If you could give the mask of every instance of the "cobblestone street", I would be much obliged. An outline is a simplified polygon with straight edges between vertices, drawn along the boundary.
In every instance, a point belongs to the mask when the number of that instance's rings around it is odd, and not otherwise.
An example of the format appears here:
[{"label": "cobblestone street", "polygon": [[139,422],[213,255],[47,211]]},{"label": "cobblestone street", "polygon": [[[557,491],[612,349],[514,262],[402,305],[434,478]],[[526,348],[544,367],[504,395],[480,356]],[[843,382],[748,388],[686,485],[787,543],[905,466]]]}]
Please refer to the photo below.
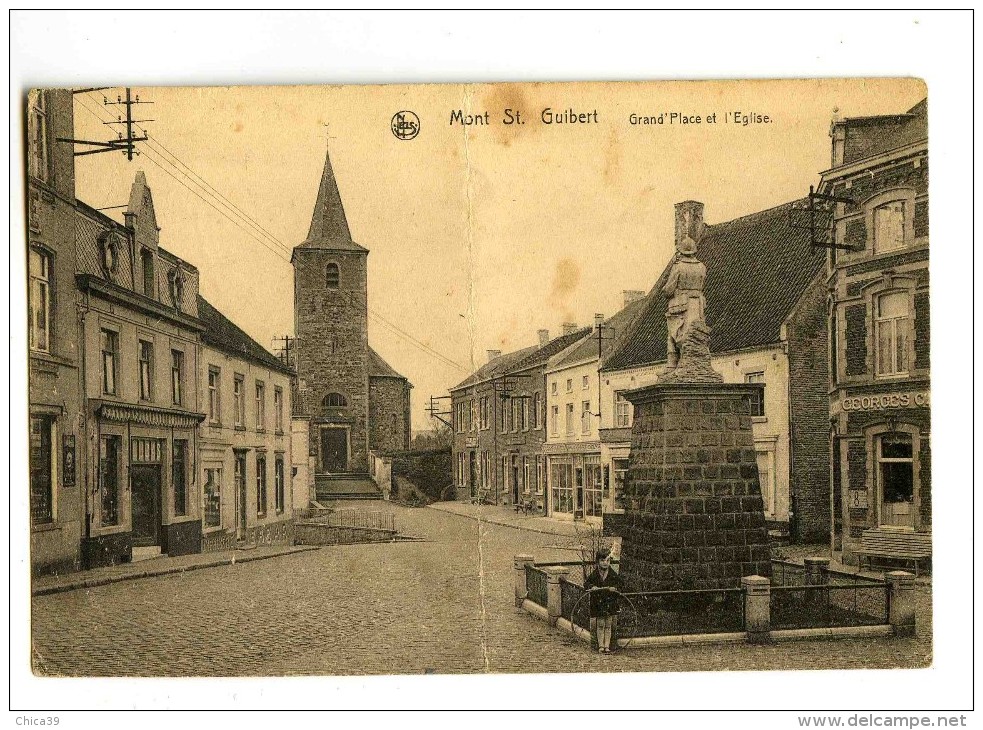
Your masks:
[{"label": "cobblestone street", "polygon": [[757,647],[737,646],[646,649],[609,656],[590,654],[585,645],[514,608],[512,555],[527,553],[543,559],[570,559],[574,554],[560,548],[566,538],[484,523],[431,509],[393,508],[400,530],[425,541],[329,547],[298,554],[35,597],[32,604],[34,668],[39,675],[141,676],[323,675],[419,673],[546,672],[895,667],[919,667],[931,664],[931,623],[930,586],[917,586],[918,638],[821,641]]}]

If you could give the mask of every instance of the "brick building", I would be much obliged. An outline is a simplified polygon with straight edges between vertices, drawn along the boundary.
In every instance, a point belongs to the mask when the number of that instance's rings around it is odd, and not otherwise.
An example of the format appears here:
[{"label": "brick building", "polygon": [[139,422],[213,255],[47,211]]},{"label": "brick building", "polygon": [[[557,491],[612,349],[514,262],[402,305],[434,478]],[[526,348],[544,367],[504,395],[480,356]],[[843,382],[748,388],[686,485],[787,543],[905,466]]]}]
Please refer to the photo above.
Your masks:
[{"label": "brick building", "polygon": [[830,372],[829,416],[831,429],[832,541],[834,550],[843,550],[844,561],[853,562],[865,530],[886,531],[898,540],[914,533],[931,533],[930,360],[927,104],[924,100],[905,113],[834,121],[832,128],[832,168],[822,173],[820,191],[853,201],[836,205],[833,217],[833,242],[851,247],[845,250],[830,249],[827,272]]},{"label": "brick building", "polygon": [[[766,518],[773,533],[789,533],[795,541],[823,540],[829,523],[829,482],[823,465],[828,464],[829,432],[821,417],[827,405],[825,291],[822,254],[813,252],[808,232],[791,226],[792,202],[722,223],[706,225],[696,255],[706,265],[706,321],[711,330],[712,365],[727,383],[764,383],[764,396],[751,402],[752,427]],[[673,264],[670,260],[645,302],[644,308],[623,337],[619,336],[601,368],[602,397],[609,415],[601,420],[602,474],[612,482],[615,493],[628,467],[633,411],[625,402],[623,392],[654,384],[664,370],[667,350],[666,295],[662,290]],[[703,204],[691,200],[677,205],[677,210],[703,220]]]},{"label": "brick building", "polygon": [[81,561],[80,548],[84,517],[83,490],[85,475],[78,462],[85,445],[80,426],[80,380],[79,324],[75,290],[75,177],[73,146],[56,138],[73,138],[73,102],[70,90],[32,90],[27,97],[27,175],[28,219],[26,249],[28,264],[29,437],[31,546],[31,567],[34,572],[77,569]]},{"label": "brick building", "polygon": [[367,249],[353,241],[330,160],[327,154],[307,239],[293,249],[291,261],[294,268],[295,364],[298,377],[293,416],[304,423],[295,432],[299,459],[305,449],[308,459],[299,472],[314,478],[307,493],[327,498],[339,491],[372,489],[368,478],[370,451],[407,449],[410,442],[410,383],[368,346]]}]

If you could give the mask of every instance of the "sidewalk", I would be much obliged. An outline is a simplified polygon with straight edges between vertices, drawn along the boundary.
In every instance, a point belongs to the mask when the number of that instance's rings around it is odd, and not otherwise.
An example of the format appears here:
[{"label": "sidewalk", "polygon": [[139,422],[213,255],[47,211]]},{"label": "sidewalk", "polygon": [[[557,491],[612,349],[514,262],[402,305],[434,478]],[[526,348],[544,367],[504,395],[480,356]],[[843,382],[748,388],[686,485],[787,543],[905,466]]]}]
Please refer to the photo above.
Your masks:
[{"label": "sidewalk", "polygon": [[48,575],[32,579],[32,595],[37,596],[99,586],[117,582],[170,574],[207,568],[266,559],[319,549],[319,546],[278,546],[194,554],[175,557],[166,556],[62,575]]},{"label": "sidewalk", "polygon": [[428,508],[498,525],[540,533],[570,537],[575,537],[579,534],[586,533],[591,527],[589,523],[568,521],[517,512],[511,505],[490,505],[486,504],[476,505],[470,503],[457,501],[431,503]]}]

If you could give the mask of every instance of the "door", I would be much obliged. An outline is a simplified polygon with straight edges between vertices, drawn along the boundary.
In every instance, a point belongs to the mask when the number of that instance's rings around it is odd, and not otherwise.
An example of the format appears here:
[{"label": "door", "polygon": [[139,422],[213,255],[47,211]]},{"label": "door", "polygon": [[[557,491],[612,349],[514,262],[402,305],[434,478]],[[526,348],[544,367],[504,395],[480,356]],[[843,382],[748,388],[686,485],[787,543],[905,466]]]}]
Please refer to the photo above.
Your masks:
[{"label": "door", "polygon": [[236,495],[236,513],[237,538],[241,539],[245,537],[247,523],[246,466],[246,452],[235,451],[234,476]]},{"label": "door", "polygon": [[321,428],[321,449],[322,471],[328,473],[345,473],[348,468],[348,434],[347,429],[337,428]]},{"label": "door", "polygon": [[520,500],[520,473],[518,461],[518,457],[513,455],[511,458],[512,478],[512,500],[513,504],[518,504]]},{"label": "door", "polygon": [[877,439],[875,447],[878,464],[879,523],[881,527],[901,528],[909,530],[914,529],[917,509],[914,485],[913,441],[911,435],[906,433],[886,433]]},{"label": "door", "polygon": [[160,544],[161,505],[161,465],[132,464],[130,468],[132,530],[132,542],[134,546],[151,546]]},{"label": "door", "polygon": [[469,454],[469,488],[471,497],[476,497],[476,455],[474,451],[470,451]]}]

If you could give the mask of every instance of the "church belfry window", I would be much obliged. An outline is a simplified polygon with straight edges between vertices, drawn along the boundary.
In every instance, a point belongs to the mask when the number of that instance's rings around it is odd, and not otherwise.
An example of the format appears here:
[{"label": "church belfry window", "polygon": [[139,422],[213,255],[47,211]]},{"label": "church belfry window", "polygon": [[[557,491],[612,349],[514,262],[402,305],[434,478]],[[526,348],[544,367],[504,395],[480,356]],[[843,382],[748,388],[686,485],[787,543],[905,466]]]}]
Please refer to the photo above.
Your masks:
[{"label": "church belfry window", "polygon": [[330,393],[324,397],[322,404],[324,408],[338,408],[347,407],[347,401],[343,395],[339,393]]},{"label": "church belfry window", "polygon": [[340,280],[340,273],[338,265],[334,263],[328,263],[326,271],[326,288],[335,289],[339,288]]}]

